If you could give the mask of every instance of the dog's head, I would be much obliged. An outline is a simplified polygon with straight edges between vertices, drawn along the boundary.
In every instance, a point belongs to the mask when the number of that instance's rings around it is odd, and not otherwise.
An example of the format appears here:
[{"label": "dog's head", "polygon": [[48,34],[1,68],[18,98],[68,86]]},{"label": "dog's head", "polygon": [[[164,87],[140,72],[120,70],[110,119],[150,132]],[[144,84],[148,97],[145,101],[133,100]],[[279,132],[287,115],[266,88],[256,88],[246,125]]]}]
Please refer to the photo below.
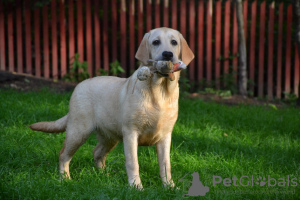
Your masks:
[{"label": "dog's head", "polygon": [[193,60],[194,56],[186,41],[183,37],[181,33],[176,30],[168,28],[158,28],[152,30],[144,35],[144,37],[139,47],[135,57],[145,65],[147,65],[148,59],[152,59],[158,61],[166,60],[171,61],[174,63],[178,63],[180,59],[187,65]]}]

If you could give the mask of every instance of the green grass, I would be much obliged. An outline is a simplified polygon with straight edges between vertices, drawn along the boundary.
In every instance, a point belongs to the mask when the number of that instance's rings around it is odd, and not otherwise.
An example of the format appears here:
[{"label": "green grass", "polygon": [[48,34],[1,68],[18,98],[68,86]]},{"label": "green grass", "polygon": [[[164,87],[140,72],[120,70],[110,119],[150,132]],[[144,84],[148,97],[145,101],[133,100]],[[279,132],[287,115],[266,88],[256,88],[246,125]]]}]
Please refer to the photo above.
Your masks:
[{"label": "green grass", "polygon": [[[32,123],[47,120],[55,120],[64,115],[68,112],[68,103],[71,93],[63,94],[52,93],[47,90],[36,93],[32,92],[24,93],[12,90],[6,90],[0,89],[0,98],[0,199],[182,199],[183,191],[183,183],[179,181],[185,174],[195,171],[199,173],[200,179],[204,185],[209,186],[210,190],[205,197],[193,197],[197,199],[300,199],[300,109],[289,107],[276,109],[266,106],[227,106],[214,103],[206,103],[200,100],[194,100],[180,99],[180,105],[179,118],[174,128],[171,151],[172,176],[178,189],[163,189],[160,179],[155,147],[139,147],[139,156],[140,172],[144,190],[138,191],[128,187],[124,159],[123,143],[121,143],[110,153],[107,159],[107,167],[105,171],[97,170],[94,165],[92,151],[97,142],[94,135],[81,147],[75,155],[70,165],[72,180],[68,181],[60,181],[58,171],[58,155],[63,143],[65,134],[59,134],[55,135],[31,131],[27,126]],[[247,176],[256,178],[260,176],[268,178],[268,174],[273,179],[286,178],[289,174],[290,180],[297,177],[298,187],[287,186],[283,187],[259,186],[237,187],[233,186],[227,187],[222,184],[213,186],[213,176],[219,176],[227,178]],[[188,181],[192,181],[192,175],[186,175]],[[186,191],[191,183],[185,181]],[[244,179],[242,184],[247,184]]]}]

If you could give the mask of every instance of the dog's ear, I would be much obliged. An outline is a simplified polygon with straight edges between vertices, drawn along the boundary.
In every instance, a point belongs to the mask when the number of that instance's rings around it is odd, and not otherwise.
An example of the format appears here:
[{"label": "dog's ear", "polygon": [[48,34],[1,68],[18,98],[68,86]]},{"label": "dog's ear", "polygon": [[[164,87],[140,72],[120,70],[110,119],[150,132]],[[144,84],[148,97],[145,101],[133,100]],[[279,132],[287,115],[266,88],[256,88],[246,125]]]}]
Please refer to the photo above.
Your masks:
[{"label": "dog's ear", "polygon": [[186,41],[182,35],[183,34],[179,34],[181,42],[181,58],[184,64],[185,63],[187,65],[194,59],[194,55],[192,51],[188,45]]},{"label": "dog's ear", "polygon": [[148,60],[150,59],[149,54],[150,54],[148,46],[148,41],[150,34],[151,33],[146,33],[143,38],[143,40],[142,40],[140,45],[136,53],[135,58],[142,62],[145,66],[146,65]]}]

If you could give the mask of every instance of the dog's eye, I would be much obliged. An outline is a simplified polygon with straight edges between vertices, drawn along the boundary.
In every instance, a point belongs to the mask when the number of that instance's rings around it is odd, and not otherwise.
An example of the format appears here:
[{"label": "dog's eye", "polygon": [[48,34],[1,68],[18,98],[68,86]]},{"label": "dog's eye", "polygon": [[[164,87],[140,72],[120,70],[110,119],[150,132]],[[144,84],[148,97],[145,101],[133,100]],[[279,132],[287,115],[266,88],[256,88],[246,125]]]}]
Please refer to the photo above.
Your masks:
[{"label": "dog's eye", "polygon": [[160,44],[160,40],[155,40],[151,43],[155,46],[158,46]]},{"label": "dog's eye", "polygon": [[174,46],[176,46],[178,44],[176,40],[171,40],[171,44]]}]

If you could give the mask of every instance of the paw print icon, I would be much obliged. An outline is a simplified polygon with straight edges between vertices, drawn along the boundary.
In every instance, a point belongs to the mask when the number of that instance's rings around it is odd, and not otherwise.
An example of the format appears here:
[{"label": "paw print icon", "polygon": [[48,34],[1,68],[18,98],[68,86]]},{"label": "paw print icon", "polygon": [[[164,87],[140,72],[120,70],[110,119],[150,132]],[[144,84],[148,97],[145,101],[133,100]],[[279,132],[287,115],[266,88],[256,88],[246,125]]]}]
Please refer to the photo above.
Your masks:
[{"label": "paw print icon", "polygon": [[260,177],[257,178],[257,182],[255,182],[256,184],[260,186],[264,186],[266,183],[265,179],[266,181],[265,177],[258,176]]}]

